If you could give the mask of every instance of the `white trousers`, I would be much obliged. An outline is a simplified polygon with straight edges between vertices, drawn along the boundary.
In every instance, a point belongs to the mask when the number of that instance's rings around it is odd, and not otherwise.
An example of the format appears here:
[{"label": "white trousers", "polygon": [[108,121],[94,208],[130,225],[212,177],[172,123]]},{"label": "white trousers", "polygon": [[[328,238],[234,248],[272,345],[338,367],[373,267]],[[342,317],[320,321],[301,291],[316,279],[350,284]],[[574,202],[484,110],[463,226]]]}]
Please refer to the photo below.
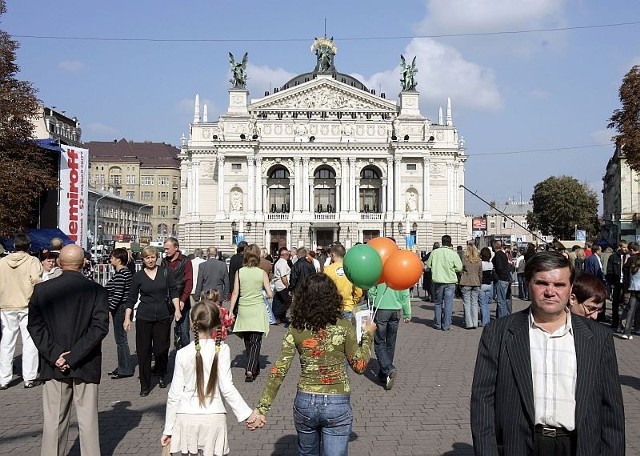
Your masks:
[{"label": "white trousers", "polygon": [[39,364],[38,351],[27,329],[28,317],[28,308],[18,310],[4,310],[0,311],[2,334],[2,338],[0,342],[0,385],[5,385],[9,384],[13,376],[13,359],[18,333],[20,331],[22,338],[22,377],[25,382],[35,380],[37,376]]}]

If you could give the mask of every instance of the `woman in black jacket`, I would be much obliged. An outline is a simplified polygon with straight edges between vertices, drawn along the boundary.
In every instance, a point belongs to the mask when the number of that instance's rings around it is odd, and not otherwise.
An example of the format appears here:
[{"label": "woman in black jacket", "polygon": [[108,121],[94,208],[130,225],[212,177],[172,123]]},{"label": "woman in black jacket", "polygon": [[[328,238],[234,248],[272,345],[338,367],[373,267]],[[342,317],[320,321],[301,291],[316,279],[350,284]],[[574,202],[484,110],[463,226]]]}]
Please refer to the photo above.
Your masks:
[{"label": "woman in black jacket", "polygon": [[150,389],[151,360],[152,350],[155,357],[156,367],[159,377],[158,383],[160,388],[164,388],[168,385],[166,379],[172,319],[180,320],[181,316],[178,292],[173,274],[168,273],[167,269],[157,265],[157,249],[149,246],[142,250],[143,269],[134,275],[127,301],[127,307],[123,326],[125,331],[129,331],[131,324],[131,316],[139,295],[140,302],[136,311],[136,349],[138,357],[141,390],[140,397],[148,396]]}]

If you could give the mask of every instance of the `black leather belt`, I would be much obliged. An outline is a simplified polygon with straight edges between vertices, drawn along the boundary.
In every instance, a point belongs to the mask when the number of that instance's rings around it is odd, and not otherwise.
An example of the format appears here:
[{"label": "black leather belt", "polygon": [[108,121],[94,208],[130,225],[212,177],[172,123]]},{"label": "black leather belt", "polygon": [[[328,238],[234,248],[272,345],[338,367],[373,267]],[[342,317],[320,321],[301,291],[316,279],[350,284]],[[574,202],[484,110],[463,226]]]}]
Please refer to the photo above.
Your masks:
[{"label": "black leather belt", "polygon": [[558,437],[570,436],[574,435],[574,431],[569,431],[563,427],[555,427],[540,425],[535,425],[535,432],[545,437],[549,437],[553,438]]}]

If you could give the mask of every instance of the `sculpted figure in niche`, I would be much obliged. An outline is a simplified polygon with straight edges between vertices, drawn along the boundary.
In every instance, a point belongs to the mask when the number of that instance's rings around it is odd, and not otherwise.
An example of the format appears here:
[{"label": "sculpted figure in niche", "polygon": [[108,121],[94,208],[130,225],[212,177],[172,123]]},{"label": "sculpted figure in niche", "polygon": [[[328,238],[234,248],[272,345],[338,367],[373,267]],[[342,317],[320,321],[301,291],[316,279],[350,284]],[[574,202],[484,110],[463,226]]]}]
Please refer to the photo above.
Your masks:
[{"label": "sculpted figure in niche", "polygon": [[242,211],[242,205],[243,207],[242,198],[242,194],[239,190],[234,190],[231,195],[231,210],[234,211]]},{"label": "sculpted figure in niche", "polygon": [[406,193],[406,210],[409,212],[416,212],[417,210],[417,197],[416,193],[410,191]]}]

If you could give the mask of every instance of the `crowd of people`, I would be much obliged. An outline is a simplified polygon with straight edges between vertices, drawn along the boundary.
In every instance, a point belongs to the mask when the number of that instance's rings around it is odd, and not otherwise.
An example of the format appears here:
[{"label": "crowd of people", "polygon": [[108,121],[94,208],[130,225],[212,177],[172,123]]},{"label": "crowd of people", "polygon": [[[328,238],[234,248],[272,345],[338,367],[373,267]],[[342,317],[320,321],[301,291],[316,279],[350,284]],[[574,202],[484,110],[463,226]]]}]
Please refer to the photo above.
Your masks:
[{"label": "crowd of people", "polygon": [[[97,455],[97,388],[101,375],[101,343],[112,321],[118,364],[107,373],[114,380],[132,377],[135,371],[127,334],[134,326],[141,397],[151,394],[155,378],[160,389],[169,387],[165,426],[161,443],[172,454],[227,454],[228,448],[224,399],[237,418],[253,430],[264,426],[271,406],[297,352],[302,366],[294,406],[294,423],[298,436],[299,454],[346,454],[352,422],[348,368],[361,375],[366,370],[372,351],[377,355],[379,384],[386,390],[393,389],[399,370],[393,363],[400,322],[411,322],[410,290],[394,290],[381,283],[365,291],[352,284],[343,264],[347,249],[337,241],[326,249],[280,248],[275,259],[259,246],[241,241],[227,265],[215,246],[184,255],[176,238],[167,238],[162,256],[154,246],[141,251],[142,267],[137,272],[126,249],[113,249],[109,260],[114,272],[105,288],[86,278],[86,257],[80,246],[53,244],[37,258],[29,254],[30,239],[21,233],[14,237],[15,252],[0,260],[0,304],[3,334],[0,343],[0,389],[8,389],[13,377],[13,355],[18,331],[23,335],[22,375],[26,389],[43,383],[44,416],[43,448],[58,448],[58,454],[65,454],[69,415],[65,412],[73,400],[84,424],[80,426],[81,451]],[[506,405],[494,398],[498,394],[517,394],[502,383],[502,361],[495,363],[505,339],[501,334],[529,319],[543,334],[530,330],[532,370],[542,355],[533,356],[533,345],[566,335],[568,329],[586,327],[606,349],[599,362],[618,378],[612,343],[596,320],[602,321],[607,297],[612,299],[611,327],[618,331],[626,320],[620,337],[632,340],[640,286],[640,245],[621,243],[615,252],[604,252],[597,246],[570,250],[550,246],[541,253],[531,244],[527,250],[510,252],[498,241],[479,250],[473,242],[456,251],[448,234],[424,258],[423,288],[434,302],[434,328],[451,331],[454,296],[461,293],[465,328],[487,327],[480,343],[472,401],[472,425],[478,448],[509,441],[511,424],[494,418]],[[284,325],[286,329],[280,354],[270,371],[262,394],[252,410],[232,384],[230,347],[225,342],[230,332],[243,339],[245,350],[244,381],[252,383],[261,372],[261,346],[272,325]],[[576,450],[575,437],[580,421],[540,417],[536,394],[534,432],[518,443],[503,443],[513,449],[538,442],[538,426],[571,437],[566,445]],[[606,446],[616,455],[619,435],[618,383],[589,385],[591,396],[600,386],[610,392],[610,425],[616,428]],[[364,302],[375,304],[359,335],[354,324],[355,307]],[[531,301],[530,309],[512,315],[511,292],[514,279],[518,282],[518,298]],[[573,358],[565,360],[569,370],[585,361],[577,347]],[[172,336],[176,351],[175,366],[171,379],[168,367]],[[562,394],[575,397],[574,408],[579,409],[574,380]],[[534,392],[542,387],[533,369]],[[495,300],[496,308],[492,325],[491,303]]]}]

